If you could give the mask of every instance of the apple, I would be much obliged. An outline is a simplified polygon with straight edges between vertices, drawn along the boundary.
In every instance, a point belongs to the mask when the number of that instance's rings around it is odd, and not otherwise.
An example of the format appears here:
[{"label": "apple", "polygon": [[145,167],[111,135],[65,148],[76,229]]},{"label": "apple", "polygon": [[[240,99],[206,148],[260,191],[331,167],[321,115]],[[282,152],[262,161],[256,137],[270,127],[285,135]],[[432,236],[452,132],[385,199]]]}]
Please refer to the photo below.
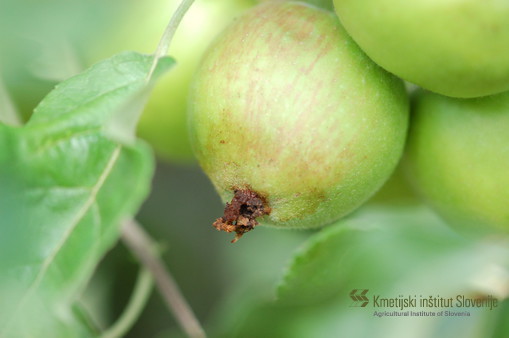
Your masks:
[{"label": "apple", "polygon": [[412,184],[420,195],[447,220],[458,228],[474,232],[509,231],[509,92],[483,98],[469,99],[461,99],[451,98],[420,90],[415,97],[411,125],[405,159],[405,164]]},{"label": "apple", "polygon": [[218,229],[236,232],[238,236],[258,224],[258,218],[268,225],[299,228],[323,226],[349,213],[373,195],[392,173],[402,153],[406,135],[408,115],[408,98],[402,82],[372,62],[349,37],[334,14],[302,3],[268,2],[253,8],[235,22],[210,46],[196,75],[190,97],[190,123],[192,143],[199,162],[213,183],[224,202],[228,202],[224,216],[214,223]]},{"label": "apple", "polygon": [[465,98],[485,96],[509,90],[509,1],[457,0],[444,0],[440,1],[420,0],[409,1],[393,0],[334,0],[335,10],[346,29],[363,50],[379,65],[398,76],[431,91],[448,96]]}]

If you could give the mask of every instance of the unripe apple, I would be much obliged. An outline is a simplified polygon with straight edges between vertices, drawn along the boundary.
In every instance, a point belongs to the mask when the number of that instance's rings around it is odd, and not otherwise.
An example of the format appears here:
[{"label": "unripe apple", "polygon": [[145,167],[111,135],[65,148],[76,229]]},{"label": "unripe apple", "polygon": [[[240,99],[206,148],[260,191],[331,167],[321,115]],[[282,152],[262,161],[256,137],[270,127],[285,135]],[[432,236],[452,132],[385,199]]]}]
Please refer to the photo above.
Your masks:
[{"label": "unripe apple", "polygon": [[[176,59],[176,66],[158,81],[145,108],[138,127],[138,134],[150,143],[160,158],[174,162],[188,162],[194,160],[189,140],[187,122],[187,96],[191,79],[207,46],[235,17],[254,4],[255,0],[201,0],[194,3],[180,24],[170,47],[169,54]],[[181,0],[157,0],[148,2],[136,0],[123,1],[114,8],[118,11],[112,22],[98,39],[91,41],[85,53],[90,64],[124,50],[133,50],[145,53],[153,53],[168,22]]]},{"label": "unripe apple", "polygon": [[422,197],[452,224],[467,231],[482,232],[497,230],[509,232],[509,92],[493,96],[475,99],[455,99],[423,91],[416,94],[405,162],[411,182]]},{"label": "unripe apple", "polygon": [[[298,2],[303,2],[309,5],[317,7],[325,10],[334,11],[333,0],[303,0]],[[261,3],[275,1],[285,1],[283,0],[257,0],[257,3]]]},{"label": "unripe apple", "polygon": [[348,36],[333,13],[300,3],[269,2],[257,6],[236,21],[210,46],[198,71],[191,91],[190,110],[191,137],[197,158],[225,203],[234,197],[225,210],[225,215],[214,224],[217,228],[242,234],[258,223],[255,216],[261,216],[264,224],[282,227],[318,227],[329,223],[349,213],[370,197],[388,178],[400,158],[406,136],[408,113],[408,99],[402,82],[373,63]]},{"label": "unripe apple", "polygon": [[443,0],[439,1],[425,0],[402,1],[398,0],[334,0],[335,9],[342,23],[348,32],[364,51],[378,64],[398,76],[439,94],[465,98],[489,95],[509,90],[509,1],[461,0]]}]

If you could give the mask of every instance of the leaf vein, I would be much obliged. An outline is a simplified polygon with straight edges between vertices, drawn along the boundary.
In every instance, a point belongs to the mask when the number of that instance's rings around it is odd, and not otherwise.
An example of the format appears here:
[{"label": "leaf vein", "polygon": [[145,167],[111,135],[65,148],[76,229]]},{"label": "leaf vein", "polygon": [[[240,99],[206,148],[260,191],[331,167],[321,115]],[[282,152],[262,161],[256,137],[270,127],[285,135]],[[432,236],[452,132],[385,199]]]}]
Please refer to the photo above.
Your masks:
[{"label": "leaf vein", "polygon": [[17,314],[22,308],[28,298],[38,287],[45,275],[51,264],[75,229],[91,207],[94,205],[97,195],[113,169],[120,155],[121,147],[119,144],[113,151],[111,156],[102,173],[99,177],[97,182],[91,189],[89,198],[85,202],[82,208],[78,212],[75,219],[71,224],[69,228],[64,234],[60,242],[50,255],[46,258],[41,267],[39,272],[33,282],[27,290],[14,311],[11,318],[7,324],[6,329],[11,325],[8,324],[13,321]]},{"label": "leaf vein", "polygon": [[96,197],[99,191],[102,187],[107,178],[111,172],[119,156],[121,148],[119,145],[114,150],[106,166],[98,180],[96,184],[92,188],[90,192],[90,196],[87,200],[83,206],[78,212],[76,217],[69,228],[65,233],[62,239],[51,255],[45,260],[40,271],[30,289],[33,287],[37,287],[37,284],[41,281],[50,265],[69,237],[85,215],[95,202]]}]

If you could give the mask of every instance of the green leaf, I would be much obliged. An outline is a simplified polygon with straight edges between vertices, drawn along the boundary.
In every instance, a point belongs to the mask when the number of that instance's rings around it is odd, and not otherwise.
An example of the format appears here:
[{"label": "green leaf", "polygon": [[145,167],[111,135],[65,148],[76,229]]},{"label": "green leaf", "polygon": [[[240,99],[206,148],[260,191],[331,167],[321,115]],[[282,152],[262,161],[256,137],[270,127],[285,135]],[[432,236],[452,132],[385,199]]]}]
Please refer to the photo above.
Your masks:
[{"label": "green leaf", "polygon": [[[112,112],[124,105],[146,87],[147,67],[152,61],[153,57],[132,52],[126,52],[97,64],[84,72],[56,86],[54,90],[43,100],[35,110],[31,119],[27,125],[57,128],[64,132],[67,127],[76,130],[83,127],[89,129],[95,127],[103,127],[104,123],[111,119]],[[161,75],[161,71],[169,69],[175,62],[170,58],[164,58],[159,61],[159,72],[156,76]]]},{"label": "green leaf", "polygon": [[338,294],[347,296],[351,289],[377,289],[391,285],[400,278],[402,272],[409,272],[420,264],[442,259],[444,254],[452,252],[462,245],[463,240],[452,232],[435,216],[427,210],[417,207],[395,209],[387,208],[375,208],[362,212],[325,229],[310,239],[306,245],[295,257],[278,289],[278,295],[281,301],[303,304],[320,302]]},{"label": "green leaf", "polygon": [[[465,239],[453,232],[428,210],[418,207],[386,208],[368,208],[313,235],[295,257],[278,288],[278,300],[270,302],[261,302],[234,314],[238,320],[221,329],[220,337],[252,337],[275,336],[282,338],[329,337],[406,337],[410,336],[423,338],[459,336],[473,338],[494,336],[499,338],[506,326],[507,300],[492,310],[484,308],[469,308],[472,317],[392,317],[378,318],[373,311],[392,311],[397,309],[374,307],[372,296],[377,294],[384,298],[411,295],[454,297],[461,294],[471,298],[477,295],[493,295],[502,299],[509,296],[509,245],[503,238],[481,238],[476,241]],[[367,307],[353,306],[349,294],[354,289],[369,289],[368,297],[370,301]],[[429,309],[416,308],[416,311]],[[458,312],[464,309],[454,308]]]},{"label": "green leaf", "polygon": [[[142,142],[131,146],[122,145],[108,138],[102,129],[115,111],[147,87],[146,77],[153,57],[132,53],[122,53],[96,65],[90,69],[60,84],[37,107],[31,120],[24,127],[16,128],[0,125],[0,276],[0,336],[35,333],[39,336],[66,337],[65,332],[59,329],[62,325],[48,326],[48,323],[72,323],[70,306],[86,283],[100,259],[118,238],[121,221],[134,215],[148,192],[153,169],[153,158],[149,149]],[[172,66],[173,60],[161,59],[156,75],[160,75]],[[26,321],[39,316],[45,320]],[[58,331],[42,335],[38,332],[50,332],[54,329]],[[44,304],[42,308],[32,304]]]},{"label": "green leaf", "polygon": [[451,230],[437,217],[427,209],[418,206],[402,208],[369,208],[350,218],[325,229],[310,239],[306,246],[295,256],[278,289],[278,296],[281,303],[298,304],[309,304],[318,303],[336,296],[346,301],[350,301],[348,294],[352,289],[369,289],[371,293],[382,292],[434,294],[438,292],[444,294],[451,292],[472,292],[475,286],[477,292],[498,292],[482,285],[481,276],[494,266],[509,271],[509,249],[504,243],[472,241],[462,237]]}]

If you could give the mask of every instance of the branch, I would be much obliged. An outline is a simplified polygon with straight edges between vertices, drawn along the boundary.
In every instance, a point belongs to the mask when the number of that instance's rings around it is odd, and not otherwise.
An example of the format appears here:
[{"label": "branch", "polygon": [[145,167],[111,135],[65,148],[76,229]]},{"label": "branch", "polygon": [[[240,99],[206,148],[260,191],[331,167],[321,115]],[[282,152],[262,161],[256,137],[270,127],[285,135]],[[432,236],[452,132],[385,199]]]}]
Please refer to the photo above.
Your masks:
[{"label": "branch", "polygon": [[129,220],[123,225],[121,238],[125,244],[144,267],[148,269],[154,278],[157,287],[164,299],[168,308],[172,312],[178,323],[186,334],[192,338],[202,338],[206,337],[205,333],[199,322],[190,307],[181,293],[176,283],[155,250],[156,244],[135,220]]}]

